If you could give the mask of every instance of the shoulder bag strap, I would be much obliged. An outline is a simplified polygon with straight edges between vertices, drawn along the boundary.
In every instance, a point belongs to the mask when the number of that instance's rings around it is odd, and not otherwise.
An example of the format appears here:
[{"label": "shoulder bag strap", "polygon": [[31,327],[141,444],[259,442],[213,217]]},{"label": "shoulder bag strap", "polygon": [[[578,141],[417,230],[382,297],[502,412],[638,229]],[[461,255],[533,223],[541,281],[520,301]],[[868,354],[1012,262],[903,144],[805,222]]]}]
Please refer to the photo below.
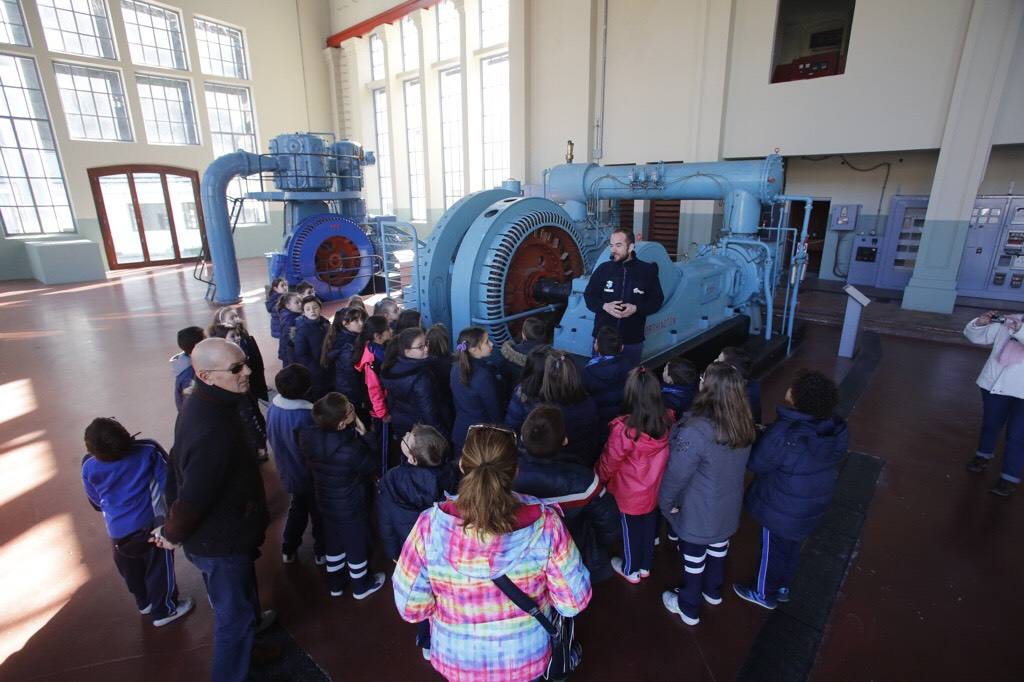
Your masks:
[{"label": "shoulder bag strap", "polygon": [[538,604],[511,581],[505,574],[492,579],[492,582],[512,601],[521,609],[536,619],[552,638],[558,634],[556,628],[541,610]]}]

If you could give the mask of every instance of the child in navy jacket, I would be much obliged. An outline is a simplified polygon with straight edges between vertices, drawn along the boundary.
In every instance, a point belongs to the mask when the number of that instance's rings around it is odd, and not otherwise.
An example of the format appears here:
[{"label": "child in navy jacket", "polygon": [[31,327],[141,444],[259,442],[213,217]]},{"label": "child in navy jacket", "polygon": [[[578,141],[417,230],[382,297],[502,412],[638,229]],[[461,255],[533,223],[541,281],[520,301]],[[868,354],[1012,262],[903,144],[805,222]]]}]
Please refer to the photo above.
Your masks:
[{"label": "child in navy jacket", "polygon": [[297,292],[289,292],[281,296],[278,306],[278,312],[280,332],[278,356],[284,366],[293,363],[295,326],[303,311],[302,298]]},{"label": "child in navy jacket", "polygon": [[82,477],[85,491],[92,506],[103,513],[104,521],[113,545],[114,563],[134,597],[140,613],[151,617],[155,627],[163,626],[187,614],[195,605],[191,598],[179,601],[174,570],[173,551],[161,549],[148,541],[150,531],[162,523],[167,512],[164,495],[167,473],[167,454],[159,444],[152,440],[134,439],[120,423],[111,418],[96,418],[85,429],[85,445],[88,451],[82,462]]},{"label": "child in navy jacket", "polygon": [[847,425],[834,411],[838,403],[838,392],[834,383],[820,372],[808,371],[799,374],[786,393],[786,406],[777,407],[778,419],[769,426],[754,446],[746,467],[756,475],[745,496],[746,508],[762,527],[762,546],[761,561],[756,579],[749,584],[733,586],[738,596],[769,609],[774,608],[777,602],[789,600],[789,584],[797,566],[802,541],[812,533],[830,504],[838,476],[838,465],[846,455],[848,440]]},{"label": "child in navy jacket", "polygon": [[470,327],[461,331],[457,341],[455,358],[450,377],[450,383],[455,409],[455,417],[452,435],[456,456],[460,456],[469,427],[479,423],[500,424],[504,417],[504,410],[500,400],[499,384],[486,360],[493,352],[493,346],[484,328]]},{"label": "child in navy jacket", "polygon": [[337,312],[324,340],[322,364],[329,373],[333,371],[333,391],[341,393],[357,406],[362,405],[366,398],[366,388],[361,375],[355,368],[354,348],[357,336],[363,329],[367,316],[363,308],[349,307]]},{"label": "child in navy jacket", "polygon": [[176,409],[180,411],[185,399],[191,392],[193,383],[195,379],[195,373],[191,363],[191,352],[196,345],[206,337],[202,328],[193,326],[179,330],[177,334],[177,344],[181,352],[171,357],[169,361],[172,373],[175,377],[174,388],[174,396]]},{"label": "child in navy jacket", "polygon": [[698,376],[696,368],[692,362],[686,359],[680,357],[669,360],[662,371],[662,398],[666,407],[673,410],[675,414],[679,417],[689,411],[697,392],[698,386]]},{"label": "child in navy jacket", "polygon": [[270,319],[271,338],[279,339],[281,335],[281,326],[280,319],[278,315],[279,303],[282,296],[288,292],[288,284],[286,279],[282,277],[278,277],[273,280],[268,291],[265,306]]},{"label": "child in navy jacket", "polygon": [[283,563],[293,563],[302,540],[308,521],[312,522],[315,564],[323,565],[325,550],[323,538],[322,522],[313,498],[312,483],[308,469],[299,449],[299,434],[304,430],[313,426],[312,404],[303,398],[309,393],[311,383],[308,371],[301,365],[293,364],[286,367],[275,376],[275,385],[278,393],[272,400],[267,413],[267,438],[273,452],[275,462],[283,487],[290,495],[290,504],[284,528],[281,550]]},{"label": "child in navy jacket", "polygon": [[318,399],[330,391],[333,378],[321,364],[324,341],[330,327],[328,320],[321,315],[322,305],[320,300],[313,295],[302,299],[302,317],[297,320],[295,327],[293,361],[304,366],[309,371],[312,385],[310,398],[314,400]]},{"label": "child in navy jacket", "polygon": [[326,548],[327,580],[331,596],[341,596],[347,586],[351,586],[354,598],[362,600],[381,588],[385,580],[384,573],[369,573],[369,491],[372,474],[376,471],[375,439],[367,431],[352,405],[344,395],[332,391],[314,404],[312,414],[315,425],[302,431],[300,435],[300,446],[312,474],[316,505],[323,521]]},{"label": "child in navy jacket", "polygon": [[595,355],[588,361],[581,371],[583,386],[596,403],[600,422],[604,425],[619,415],[622,403],[625,381],[632,367],[627,357],[621,354],[622,345],[619,333],[611,327],[604,327],[599,330],[594,342]]}]

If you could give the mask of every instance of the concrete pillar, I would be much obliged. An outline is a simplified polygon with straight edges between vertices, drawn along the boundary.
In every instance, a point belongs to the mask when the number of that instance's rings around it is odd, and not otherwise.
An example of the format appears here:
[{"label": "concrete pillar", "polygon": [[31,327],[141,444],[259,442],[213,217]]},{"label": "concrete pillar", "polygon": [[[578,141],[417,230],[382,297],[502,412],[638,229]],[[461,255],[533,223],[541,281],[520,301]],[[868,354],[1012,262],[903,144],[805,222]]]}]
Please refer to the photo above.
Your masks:
[{"label": "concrete pillar", "polygon": [[957,276],[967,232],[969,216],[988,163],[994,129],[1024,11],[1024,4],[1018,0],[977,0],[973,5],[949,108],[920,246],[911,280],[905,291],[902,305],[906,309],[945,313],[951,313],[955,305]]}]

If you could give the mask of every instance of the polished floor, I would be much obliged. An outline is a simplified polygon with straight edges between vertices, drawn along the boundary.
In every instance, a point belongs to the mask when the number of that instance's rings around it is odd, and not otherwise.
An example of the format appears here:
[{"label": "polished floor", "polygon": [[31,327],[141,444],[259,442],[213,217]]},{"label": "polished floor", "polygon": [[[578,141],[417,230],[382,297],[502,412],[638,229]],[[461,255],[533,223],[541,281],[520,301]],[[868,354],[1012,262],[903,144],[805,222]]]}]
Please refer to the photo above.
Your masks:
[{"label": "polished floor", "polygon": [[[174,415],[168,358],[175,350],[175,330],[190,324],[207,325],[212,312],[187,266],[113,274],[106,282],[52,287],[25,281],[0,284],[0,680],[171,680],[207,678],[211,651],[211,611],[201,597],[194,615],[158,631],[139,617],[113,566],[102,521],[82,496],[78,469],[84,427],[94,416],[115,416],[130,429],[170,444]],[[1018,577],[1024,566],[1024,493],[1005,501],[986,493],[996,472],[974,477],[963,470],[963,461],[973,450],[981,406],[974,379],[985,358],[984,350],[883,336],[882,358],[851,415],[851,449],[884,458],[885,464],[858,549],[836,603],[811,678],[818,680],[1022,680],[1014,646],[1024,625],[1024,594]],[[658,594],[675,581],[679,562],[669,547],[661,546],[651,579],[638,587],[615,580],[596,586],[593,604],[577,622],[586,655],[578,680],[727,680],[736,677],[767,614],[728,594],[721,607],[705,609],[700,626],[689,628],[663,610]],[[296,565],[280,565],[279,537],[285,501],[271,464],[264,475],[274,518],[258,568],[262,601],[280,612],[283,625],[316,662],[336,680],[439,679],[413,646],[413,627],[399,620],[387,589],[362,602],[330,599],[306,543]],[[799,367],[816,367],[842,380],[852,363],[835,359],[838,330],[811,325],[801,346],[764,380],[766,412],[780,399],[788,380]],[[267,359],[269,380],[278,367],[262,302],[262,262],[247,261],[242,270],[245,313]],[[727,579],[744,579],[754,571],[758,550],[757,530],[747,517],[732,544]],[[199,573],[178,553],[178,575],[182,594],[203,597]]]}]

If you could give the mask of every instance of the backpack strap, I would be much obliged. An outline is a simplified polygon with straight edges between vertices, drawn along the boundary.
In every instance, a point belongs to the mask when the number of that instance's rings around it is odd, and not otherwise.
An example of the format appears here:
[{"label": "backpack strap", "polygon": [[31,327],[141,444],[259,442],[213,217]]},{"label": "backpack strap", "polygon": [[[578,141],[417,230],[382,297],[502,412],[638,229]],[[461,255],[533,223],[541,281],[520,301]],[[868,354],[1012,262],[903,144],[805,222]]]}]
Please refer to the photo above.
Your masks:
[{"label": "backpack strap", "polygon": [[550,636],[554,637],[558,635],[558,631],[542,611],[536,602],[513,583],[505,574],[492,579],[492,582],[514,603],[522,610],[535,618]]}]

